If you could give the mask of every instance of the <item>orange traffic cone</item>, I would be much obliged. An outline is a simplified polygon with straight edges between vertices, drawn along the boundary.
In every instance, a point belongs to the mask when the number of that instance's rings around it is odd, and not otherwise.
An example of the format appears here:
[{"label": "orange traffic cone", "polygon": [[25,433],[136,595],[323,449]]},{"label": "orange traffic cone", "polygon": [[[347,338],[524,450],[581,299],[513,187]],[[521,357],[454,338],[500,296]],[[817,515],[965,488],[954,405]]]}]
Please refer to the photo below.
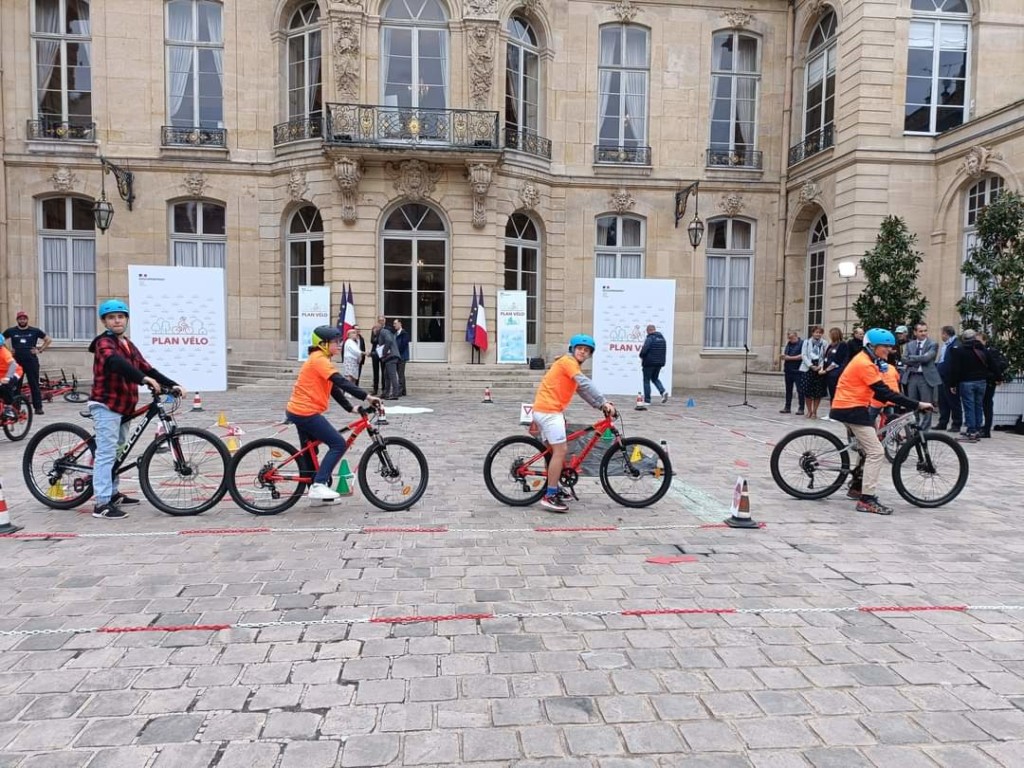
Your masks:
[{"label": "orange traffic cone", "polygon": [[635,410],[647,410],[647,405],[641,392],[639,391],[636,399]]},{"label": "orange traffic cone", "polygon": [[160,453],[166,452],[170,450],[168,441],[161,439],[166,436],[167,432],[166,428],[163,422],[160,422],[155,435],[155,440],[158,444],[157,452]]},{"label": "orange traffic cone", "polygon": [[730,527],[751,529],[761,527],[758,523],[752,519],[750,511],[748,487],[747,481],[742,477],[738,477],[734,491],[733,501],[730,517],[723,522]]},{"label": "orange traffic cone", "polygon": [[485,403],[493,403],[491,395],[491,390],[489,387],[485,387],[484,394],[482,402]]},{"label": "orange traffic cone", "polygon": [[0,481],[0,535],[12,534],[22,529],[22,527],[13,525],[10,518],[10,514],[3,494],[2,481]]},{"label": "orange traffic cone", "polygon": [[204,411],[203,407],[202,400],[200,393],[196,392],[194,396],[193,403],[191,410],[194,411]]},{"label": "orange traffic cone", "polygon": [[379,409],[379,414],[377,420],[377,426],[388,425],[388,421],[386,415],[385,410],[382,405]]}]

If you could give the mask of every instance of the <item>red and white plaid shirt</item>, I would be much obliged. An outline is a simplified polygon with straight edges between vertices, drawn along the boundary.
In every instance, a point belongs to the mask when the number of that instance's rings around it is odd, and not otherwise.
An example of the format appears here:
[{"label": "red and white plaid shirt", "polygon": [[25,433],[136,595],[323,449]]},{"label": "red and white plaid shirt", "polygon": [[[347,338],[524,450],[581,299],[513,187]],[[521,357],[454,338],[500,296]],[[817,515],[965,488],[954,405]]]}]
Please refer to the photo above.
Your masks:
[{"label": "red and white plaid shirt", "polygon": [[[94,339],[89,346],[89,351],[94,352],[93,382],[89,400],[107,405],[110,410],[123,415],[129,415],[136,409],[138,402],[138,387],[145,375],[149,375],[153,369],[135,345],[124,336],[119,337],[108,330]],[[129,377],[107,366],[112,357],[121,357],[132,367],[137,376]]]}]

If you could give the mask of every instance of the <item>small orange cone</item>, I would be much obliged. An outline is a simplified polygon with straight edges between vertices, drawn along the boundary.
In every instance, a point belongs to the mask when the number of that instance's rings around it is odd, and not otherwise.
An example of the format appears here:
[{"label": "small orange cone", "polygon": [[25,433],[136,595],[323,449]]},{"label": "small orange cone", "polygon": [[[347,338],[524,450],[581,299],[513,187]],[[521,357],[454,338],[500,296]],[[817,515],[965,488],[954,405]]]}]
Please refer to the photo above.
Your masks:
[{"label": "small orange cone", "polygon": [[636,399],[635,410],[646,410],[648,409],[642,393],[639,391]]},{"label": "small orange cone", "polygon": [[199,392],[196,392],[193,399],[192,411],[203,411],[203,405],[201,396]]},{"label": "small orange cone", "polygon": [[0,481],[0,535],[13,534],[22,529],[22,527],[13,525],[10,518],[10,514],[3,494],[2,481]]},{"label": "small orange cone", "polygon": [[485,387],[484,394],[482,402],[485,403],[493,403],[491,395],[491,390],[489,387]]},{"label": "small orange cone", "polygon": [[163,422],[161,422],[156,430],[155,441],[159,443],[157,450],[160,453],[166,452],[170,450],[168,441],[161,442],[162,438],[166,437],[167,431]]},{"label": "small orange cone", "polygon": [[731,516],[723,521],[728,527],[751,529],[760,528],[759,524],[752,519],[750,511],[748,485],[746,480],[741,475],[737,480],[734,492]]}]

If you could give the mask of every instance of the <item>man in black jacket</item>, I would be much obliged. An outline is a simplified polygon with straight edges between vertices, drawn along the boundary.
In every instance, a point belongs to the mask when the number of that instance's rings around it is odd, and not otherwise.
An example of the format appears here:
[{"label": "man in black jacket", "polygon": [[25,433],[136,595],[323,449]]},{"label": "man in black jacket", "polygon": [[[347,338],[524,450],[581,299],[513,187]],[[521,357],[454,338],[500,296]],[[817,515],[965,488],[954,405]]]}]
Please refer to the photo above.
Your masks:
[{"label": "man in black jacket", "polygon": [[950,383],[952,391],[959,395],[962,405],[964,423],[967,431],[963,439],[967,442],[978,442],[983,424],[983,401],[988,379],[994,376],[990,357],[985,347],[978,341],[976,330],[968,329],[961,334],[961,346],[951,350],[950,371]]},{"label": "man in black jacket", "polygon": [[641,361],[643,380],[643,390],[644,402],[649,404],[651,400],[651,383],[653,382],[660,394],[662,403],[667,403],[669,395],[659,379],[660,371],[666,362],[667,347],[666,340],[653,324],[649,324],[646,329],[647,335],[643,346],[639,354]]}]

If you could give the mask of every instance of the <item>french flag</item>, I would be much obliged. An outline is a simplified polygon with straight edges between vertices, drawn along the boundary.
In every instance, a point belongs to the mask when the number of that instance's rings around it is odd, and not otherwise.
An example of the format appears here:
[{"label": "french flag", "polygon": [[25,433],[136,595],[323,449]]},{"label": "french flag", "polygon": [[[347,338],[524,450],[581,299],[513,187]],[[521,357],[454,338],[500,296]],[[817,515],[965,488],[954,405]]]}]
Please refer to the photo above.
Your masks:
[{"label": "french flag", "polygon": [[343,334],[343,338],[346,338],[348,331],[356,325],[356,316],[352,290],[349,283],[343,305],[344,311],[343,324],[342,328]]},{"label": "french flag", "polygon": [[482,286],[479,292],[479,297],[476,308],[474,341],[473,344],[482,352],[486,352],[488,348],[488,339],[486,321],[486,312],[484,302],[484,296]]},{"label": "french flag", "polygon": [[471,344],[475,344],[475,325],[478,306],[476,288],[474,285],[473,292],[473,299],[467,321],[465,336],[465,340]]}]

